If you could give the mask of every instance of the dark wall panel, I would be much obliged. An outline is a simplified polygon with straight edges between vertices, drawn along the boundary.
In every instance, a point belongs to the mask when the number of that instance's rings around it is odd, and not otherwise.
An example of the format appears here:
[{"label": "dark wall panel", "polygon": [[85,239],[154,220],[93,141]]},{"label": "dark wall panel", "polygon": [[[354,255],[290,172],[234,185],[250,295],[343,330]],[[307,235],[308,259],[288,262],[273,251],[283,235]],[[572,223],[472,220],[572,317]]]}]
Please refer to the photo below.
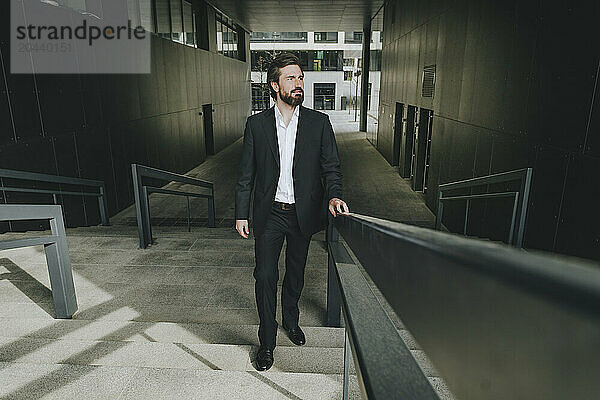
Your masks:
[{"label": "dark wall panel", "polygon": [[570,151],[582,151],[600,53],[600,46],[597,40],[588,40],[587,38],[598,37],[598,30],[594,27],[600,14],[598,2],[582,1],[575,4],[556,2],[542,2],[539,11],[541,22],[539,26],[539,38],[535,55],[534,80],[536,95],[531,97],[533,114],[530,128],[538,142],[555,146]]},{"label": "dark wall panel", "polygon": [[[7,143],[15,143],[15,133],[13,128],[12,113],[10,102],[9,89],[6,84],[6,76],[3,67],[0,71],[0,145]],[[9,50],[8,47],[4,43],[0,45],[0,55],[3,59]]]},{"label": "dark wall panel", "polygon": [[567,170],[569,162],[568,158],[557,149],[547,148],[540,148],[537,152],[534,166],[533,185],[526,229],[526,246],[551,251],[554,247],[555,235],[557,227]]},{"label": "dark wall panel", "polygon": [[[132,204],[131,163],[139,163],[180,173],[188,172],[206,159],[201,104],[211,103],[215,111],[215,139],[218,151],[241,137],[246,118],[250,112],[249,64],[214,53],[189,47],[153,36],[151,41],[152,57],[151,73],[147,75],[8,75],[0,78],[0,167],[19,170],[103,180],[106,186],[109,209],[111,215]],[[100,223],[97,199],[78,196],[62,196],[68,226]],[[48,195],[9,194],[8,202],[32,202],[49,203],[53,200]],[[8,46],[0,42],[4,72],[9,70]],[[39,224],[17,224],[18,229],[40,228]],[[31,187],[51,188],[57,186],[31,183]],[[78,191],[80,187],[63,188]],[[8,229],[5,223],[0,229]]]},{"label": "dark wall panel", "polygon": [[[12,116],[17,138],[19,140],[26,140],[32,138],[38,138],[43,134],[41,117],[39,111],[39,106],[34,75],[15,75],[9,74],[7,80],[8,88],[12,110]],[[9,63],[4,67],[8,71]]]},{"label": "dark wall panel", "polygon": [[48,75],[43,74],[36,76],[38,91],[38,96],[43,124],[45,134],[51,136],[70,135],[77,129],[81,129],[84,125],[84,112],[82,100],[82,93],[80,81],[78,75]]},{"label": "dark wall panel", "polygon": [[[600,226],[600,217],[589,199],[597,199],[597,173],[600,159],[600,96],[597,82],[600,62],[600,45],[596,21],[600,18],[600,2],[588,0],[578,2],[463,0],[448,2],[432,1],[414,2],[399,0],[386,3],[384,10],[384,34],[380,97],[382,110],[398,102],[434,109],[434,117],[428,190],[425,196],[428,206],[435,212],[437,208],[437,185],[462,179],[528,167],[535,168],[525,244],[529,247],[600,259],[596,226]],[[506,226],[511,222],[505,211],[511,209],[500,201],[485,201],[471,206],[469,234],[505,240]],[[388,161],[392,162],[393,113],[381,111],[379,116],[377,147]],[[421,96],[423,66],[436,64],[436,81],[433,99]],[[464,205],[447,205],[444,214],[450,227],[461,230]],[[495,188],[477,188],[474,192],[497,189],[508,190],[511,184]]]},{"label": "dark wall panel", "polygon": [[584,156],[575,156],[570,161],[567,175],[565,191],[560,217],[560,222],[557,234],[556,245],[556,250],[560,252],[595,259],[600,259],[600,225],[596,222],[600,221],[600,208],[597,201],[600,197],[600,185],[598,185],[598,171],[600,171],[600,160]]}]

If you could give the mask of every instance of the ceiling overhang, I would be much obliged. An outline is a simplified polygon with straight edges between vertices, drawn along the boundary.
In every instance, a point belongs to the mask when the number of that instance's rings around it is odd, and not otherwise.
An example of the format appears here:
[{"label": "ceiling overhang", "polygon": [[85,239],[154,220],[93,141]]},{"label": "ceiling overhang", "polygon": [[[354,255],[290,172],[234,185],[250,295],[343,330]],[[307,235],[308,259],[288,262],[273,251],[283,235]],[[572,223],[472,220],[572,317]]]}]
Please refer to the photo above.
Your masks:
[{"label": "ceiling overhang", "polygon": [[383,30],[383,9],[384,0],[240,0],[209,0],[210,4],[233,19],[241,26],[249,31],[273,32],[306,31],[361,31],[366,22],[371,21],[372,30]]}]

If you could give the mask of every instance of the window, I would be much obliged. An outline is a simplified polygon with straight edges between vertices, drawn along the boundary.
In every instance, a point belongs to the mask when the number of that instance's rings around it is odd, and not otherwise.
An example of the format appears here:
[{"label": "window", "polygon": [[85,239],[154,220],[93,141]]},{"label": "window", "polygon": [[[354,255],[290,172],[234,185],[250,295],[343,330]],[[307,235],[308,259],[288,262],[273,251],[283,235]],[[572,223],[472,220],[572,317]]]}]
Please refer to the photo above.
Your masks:
[{"label": "window", "polygon": [[315,32],[314,35],[314,41],[318,43],[321,42],[333,43],[337,43],[338,39],[338,33],[336,32]]},{"label": "window", "polygon": [[145,0],[127,0],[128,18],[131,22],[132,27],[142,26],[146,31],[150,32],[154,32],[154,24],[152,12],[152,2]]},{"label": "window", "polygon": [[140,0],[139,4],[140,20],[140,24],[146,31],[151,32],[155,31],[152,6],[152,2]]},{"label": "window", "polygon": [[250,42],[307,42],[308,40],[307,32],[251,32]]},{"label": "window", "polygon": [[270,51],[266,51],[258,50],[260,51],[253,50],[251,53],[251,71],[266,72],[270,63],[274,56],[274,52]]},{"label": "window", "polygon": [[354,58],[344,58],[343,61],[343,66],[348,67],[353,67],[354,65]]},{"label": "window", "polygon": [[381,69],[381,50],[371,50],[370,53],[370,61],[369,65],[370,71],[380,71]]},{"label": "window", "polygon": [[155,0],[156,14],[157,27],[156,31],[157,35],[164,38],[171,39],[171,27],[169,5],[169,0]]},{"label": "window", "polygon": [[347,81],[351,81],[353,77],[353,71],[344,71],[344,80]]},{"label": "window", "polygon": [[241,58],[245,58],[245,54],[242,52],[238,52],[238,26],[226,16],[220,13],[216,13],[215,20],[216,18],[217,44],[217,49],[219,53],[231,58],[239,59]]},{"label": "window", "polygon": [[182,9],[182,5],[181,0],[170,0],[171,24],[171,34],[172,40],[178,42],[183,43]]},{"label": "window", "polygon": [[185,44],[194,47],[196,46],[195,23],[195,15],[192,10],[192,4],[186,1],[183,1],[183,5],[184,41]]},{"label": "window", "polygon": [[[270,63],[274,56],[280,53],[280,51],[276,51],[270,50],[271,51],[261,50],[251,50],[251,70],[253,71],[266,72]],[[309,55],[309,51],[288,51],[293,54],[294,54],[299,58],[300,62],[300,66],[303,71],[309,71],[313,70],[311,63],[310,69],[308,63]]]},{"label": "window", "polygon": [[267,109],[270,105],[270,91],[267,83],[252,83],[252,111],[258,111]]},{"label": "window", "polygon": [[331,50],[333,51],[319,50],[317,51],[308,51],[309,63],[309,70],[320,71],[343,71],[343,51]]},{"label": "window", "polygon": [[335,110],[335,83],[314,83],[314,108],[318,110]]},{"label": "window", "polygon": [[358,44],[362,43],[362,32],[358,31],[360,32],[345,32],[345,43],[352,44]]}]

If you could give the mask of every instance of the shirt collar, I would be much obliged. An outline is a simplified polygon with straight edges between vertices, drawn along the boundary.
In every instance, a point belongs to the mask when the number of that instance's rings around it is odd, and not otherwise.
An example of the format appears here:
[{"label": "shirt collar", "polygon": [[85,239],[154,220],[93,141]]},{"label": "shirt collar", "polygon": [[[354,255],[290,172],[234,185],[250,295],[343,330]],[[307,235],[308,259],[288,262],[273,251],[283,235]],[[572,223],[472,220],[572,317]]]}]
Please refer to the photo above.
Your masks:
[{"label": "shirt collar", "polygon": [[[282,123],[283,119],[283,117],[277,105],[277,104],[274,105],[275,111],[275,115],[277,123]],[[299,115],[299,113],[300,105],[299,105],[295,107],[292,117],[292,120],[297,119]]]}]

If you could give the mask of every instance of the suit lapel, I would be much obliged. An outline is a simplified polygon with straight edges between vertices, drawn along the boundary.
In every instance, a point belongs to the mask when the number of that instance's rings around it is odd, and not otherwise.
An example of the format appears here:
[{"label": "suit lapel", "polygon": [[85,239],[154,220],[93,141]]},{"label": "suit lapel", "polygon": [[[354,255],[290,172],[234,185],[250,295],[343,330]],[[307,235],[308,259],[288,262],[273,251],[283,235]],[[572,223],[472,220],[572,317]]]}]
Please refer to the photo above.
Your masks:
[{"label": "suit lapel", "polygon": [[306,131],[307,133],[307,115],[306,110],[303,106],[299,106],[300,108],[299,112],[297,129],[293,161],[293,170],[295,170],[296,166],[301,155],[307,138]]},{"label": "suit lapel", "polygon": [[278,167],[280,163],[280,158],[278,146],[277,132],[275,122],[275,114],[274,107],[271,107],[264,115],[263,123],[267,141],[275,159]]}]

